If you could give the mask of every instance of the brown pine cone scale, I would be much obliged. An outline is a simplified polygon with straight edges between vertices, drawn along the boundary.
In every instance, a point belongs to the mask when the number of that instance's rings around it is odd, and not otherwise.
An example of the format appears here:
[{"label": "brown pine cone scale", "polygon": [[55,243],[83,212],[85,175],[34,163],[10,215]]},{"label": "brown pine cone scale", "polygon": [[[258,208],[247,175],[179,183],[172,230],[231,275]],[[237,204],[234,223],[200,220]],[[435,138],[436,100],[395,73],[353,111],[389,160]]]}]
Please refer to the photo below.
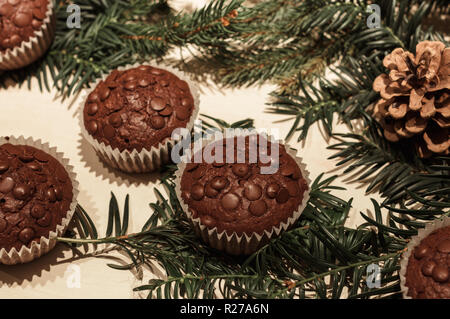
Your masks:
[{"label": "brown pine cone scale", "polygon": [[450,48],[446,48],[442,42],[436,41],[423,41],[417,45],[415,55],[400,48],[396,49],[384,58],[383,65],[389,70],[389,74],[380,74],[373,83],[373,89],[380,93],[381,98],[374,107],[374,117],[383,125],[385,138],[392,142],[399,142],[405,139],[415,139],[418,152],[420,157],[428,157],[434,154],[450,154]]}]

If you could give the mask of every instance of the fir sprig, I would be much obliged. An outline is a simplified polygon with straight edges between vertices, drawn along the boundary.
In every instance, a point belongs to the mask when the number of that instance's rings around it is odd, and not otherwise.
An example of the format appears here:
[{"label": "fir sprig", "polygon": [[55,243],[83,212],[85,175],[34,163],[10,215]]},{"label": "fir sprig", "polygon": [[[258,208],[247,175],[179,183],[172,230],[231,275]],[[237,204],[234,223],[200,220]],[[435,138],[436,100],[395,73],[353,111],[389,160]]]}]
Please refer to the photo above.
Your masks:
[{"label": "fir sprig", "polygon": [[149,21],[149,17],[156,9],[156,5],[163,2],[156,0],[150,1],[136,0],[132,1],[94,0],[79,0],[76,4],[80,6],[82,18],[81,29],[69,29],[66,22],[69,15],[67,8],[70,2],[57,2],[55,11],[57,22],[55,40],[45,56],[32,65],[17,71],[0,74],[0,84],[5,86],[11,79],[20,84],[27,82],[29,86],[33,77],[37,78],[40,88],[50,90],[53,86],[65,97],[78,92],[104,74],[120,66],[162,57],[172,48],[190,44],[200,46],[221,43],[233,33],[233,26],[228,27],[228,23],[236,17],[236,9],[239,5],[240,1],[233,0],[227,5],[224,0],[217,1],[190,16],[167,14],[163,19],[156,22]]},{"label": "fir sprig", "polygon": [[[301,218],[295,226],[248,257],[232,257],[208,247],[195,234],[186,218],[176,197],[172,174],[162,180],[168,191],[168,198],[157,192],[159,201],[151,205],[154,212],[144,226],[141,232],[124,235],[122,225],[126,225],[128,217],[124,212],[124,217],[118,218],[118,207],[114,195],[111,199],[107,236],[115,226],[117,235],[94,239],[57,238],[62,242],[80,244],[109,244],[116,245],[129,256],[130,263],[123,265],[109,264],[110,267],[120,270],[136,268],[156,260],[166,272],[167,278],[152,280],[147,284],[137,287],[136,291],[148,290],[148,297],[181,298],[215,298],[219,297],[234,298],[250,297],[255,298],[342,298],[344,289],[350,292],[348,297],[366,297],[398,293],[398,280],[396,264],[406,241],[380,232],[378,235],[368,228],[351,229],[344,226],[352,201],[346,201],[332,195],[329,191],[338,188],[331,185],[335,177],[324,179],[321,174],[311,185],[311,198]],[[369,289],[366,284],[366,266],[376,263],[384,264],[383,289]],[[330,284],[325,282],[331,278]]]},{"label": "fir sprig", "polygon": [[424,160],[415,155],[415,148],[411,141],[406,141],[400,144],[393,144],[384,139],[380,125],[366,113],[364,119],[364,129],[362,133],[335,134],[335,137],[341,138],[341,142],[333,145],[328,148],[338,151],[329,159],[340,159],[337,166],[347,166],[343,173],[354,173],[353,178],[367,184],[367,192],[378,191],[385,199],[384,204],[389,205],[401,203],[408,206],[420,205],[424,210],[433,209],[448,210],[450,201],[450,178],[449,169],[450,157],[442,156]]},{"label": "fir sprig", "polygon": [[[422,20],[443,6],[441,1],[426,1],[418,5],[406,0],[380,2],[382,23],[380,28],[368,28],[365,21],[370,13],[366,11],[371,1],[288,1],[284,0],[264,1],[251,8],[244,7],[241,0],[226,1],[220,0],[212,1],[208,6],[191,14],[174,15],[168,10],[165,1],[145,1],[79,0],[82,17],[81,29],[68,29],[66,22],[68,15],[66,9],[69,2],[56,2],[57,35],[47,54],[33,65],[19,71],[2,73],[0,83],[5,84],[10,77],[18,83],[30,82],[33,77],[37,78],[41,89],[55,86],[64,97],[76,93],[110,70],[122,65],[162,58],[173,48],[192,47],[195,57],[192,63],[208,65],[210,70],[203,70],[225,85],[241,86],[271,81],[280,85],[276,93],[296,94],[300,87],[299,78],[309,80],[324,73],[327,67],[342,60],[343,56],[353,57],[383,55],[398,46],[413,50],[418,41],[426,39],[438,39],[443,40],[443,36],[430,29],[424,30],[420,28]],[[151,17],[164,12],[163,18],[155,20]]]}]

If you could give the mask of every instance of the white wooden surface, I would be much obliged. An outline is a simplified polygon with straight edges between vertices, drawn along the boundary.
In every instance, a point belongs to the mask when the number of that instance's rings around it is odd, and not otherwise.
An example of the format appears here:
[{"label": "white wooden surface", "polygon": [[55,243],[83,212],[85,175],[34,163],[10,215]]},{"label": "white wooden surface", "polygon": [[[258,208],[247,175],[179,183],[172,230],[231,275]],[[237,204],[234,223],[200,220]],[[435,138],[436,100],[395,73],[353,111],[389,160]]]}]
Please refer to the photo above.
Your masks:
[{"label": "white wooden surface", "polygon": [[[89,212],[98,227],[100,234],[104,234],[106,228],[108,205],[111,191],[115,192],[121,207],[126,194],[130,194],[131,220],[129,232],[138,231],[152,212],[148,204],[155,201],[153,187],[160,187],[157,174],[131,176],[110,170],[101,163],[91,148],[81,136],[76,113],[80,103],[80,98],[62,101],[55,90],[51,92],[40,92],[37,83],[33,82],[31,90],[15,86],[0,90],[0,135],[17,135],[32,136],[48,142],[64,152],[74,166],[80,183],[79,203]],[[114,270],[105,265],[111,261],[113,254],[106,258],[95,257],[81,258],[60,243],[50,254],[29,264],[13,266],[0,265],[0,299],[5,298],[131,298],[135,277],[131,272]],[[278,128],[282,137],[286,135],[292,122],[279,122],[283,117],[265,113],[268,93],[274,89],[271,85],[241,89],[219,89],[213,85],[201,84],[201,112],[231,122],[249,117],[254,119],[257,128]],[[323,172],[342,175],[342,170],[334,168],[336,161],[326,160],[333,153],[325,148],[328,144],[318,126],[314,126],[305,142],[299,145],[293,138],[290,142],[304,159],[313,179]],[[349,189],[335,193],[346,198],[354,197],[354,204],[348,224],[353,226],[362,222],[358,212],[372,208],[368,197],[364,193],[364,187],[357,183],[350,183],[348,176],[340,176],[337,183]],[[73,271],[71,265],[79,266],[81,282],[79,288],[68,286]],[[337,130],[344,132],[348,129],[343,126],[337,126]]]}]

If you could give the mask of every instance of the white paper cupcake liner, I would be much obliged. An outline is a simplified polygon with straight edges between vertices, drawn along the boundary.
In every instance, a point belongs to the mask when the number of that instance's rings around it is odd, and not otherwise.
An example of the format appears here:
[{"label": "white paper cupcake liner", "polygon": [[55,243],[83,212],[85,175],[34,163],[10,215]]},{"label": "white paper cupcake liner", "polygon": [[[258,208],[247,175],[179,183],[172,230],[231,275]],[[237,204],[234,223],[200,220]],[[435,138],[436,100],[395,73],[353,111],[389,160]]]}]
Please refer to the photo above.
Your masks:
[{"label": "white paper cupcake liner", "polygon": [[62,164],[71,179],[73,191],[73,197],[69,209],[59,225],[57,225],[56,230],[50,231],[48,237],[41,236],[40,243],[32,242],[31,247],[24,246],[18,251],[14,248],[7,252],[5,248],[0,249],[0,264],[11,265],[30,262],[33,260],[38,258],[47,253],[54,248],[57,242],[55,238],[63,235],[69,224],[75,211],[77,204],[77,196],[79,192],[78,188],[79,184],[76,180],[76,175],[73,169],[73,166],[69,165],[69,160],[65,158],[63,153],[57,151],[56,147],[50,147],[48,143],[44,143],[40,140],[34,140],[31,138],[24,138],[23,136],[19,136],[18,138],[10,136],[9,138],[4,137],[0,137],[0,145],[7,143],[15,145],[25,145],[34,147],[43,151],[52,156]]},{"label": "white paper cupcake liner", "polygon": [[27,41],[23,41],[20,46],[17,46],[12,49],[8,49],[2,53],[0,51],[0,70],[12,70],[21,68],[34,62],[38,59],[43,56],[52,43],[55,34],[56,24],[56,20],[54,12],[54,7],[53,0],[49,0],[45,19],[44,19],[40,30],[36,31],[32,37]]},{"label": "white paper cupcake liner", "polygon": [[433,222],[428,223],[424,228],[419,230],[417,235],[412,237],[406,248],[406,251],[402,255],[400,263],[400,285],[402,293],[404,299],[413,299],[408,294],[409,289],[406,285],[406,273],[409,259],[414,250],[421,242],[425,238],[433,232],[438,229],[445,227],[450,226],[450,217],[444,217],[443,219],[439,219]]},{"label": "white paper cupcake liner", "polygon": [[[105,81],[109,74],[105,74],[102,78],[98,79],[93,86],[85,91],[79,109],[79,113],[80,125],[82,134],[93,147],[99,156],[105,162],[112,167],[128,173],[143,173],[152,172],[160,168],[165,164],[170,162],[171,156],[171,150],[177,141],[175,141],[169,137],[160,142],[159,144],[148,149],[144,148],[139,152],[135,149],[131,151],[127,150],[121,151],[117,148],[112,148],[111,146],[97,140],[91,135],[87,131],[84,124],[84,105],[89,95],[97,86],[102,80]],[[162,69],[172,73],[182,80],[187,82],[194,100],[194,107],[189,121],[185,127],[190,131],[193,127],[199,111],[200,97],[198,86],[194,83],[183,73],[168,66],[162,65],[156,65],[149,63],[136,63],[136,64],[120,67],[116,70],[122,71],[138,67],[142,65],[147,65]]]},{"label": "white paper cupcake liner", "polygon": [[[235,231],[229,236],[224,229],[220,234],[216,227],[210,229],[201,223],[200,218],[193,218],[188,206],[181,197],[181,178],[186,167],[186,163],[183,162],[178,165],[178,169],[176,173],[175,187],[176,193],[183,210],[192,224],[197,235],[201,237],[205,243],[216,249],[224,251],[232,255],[248,255],[256,251],[262,246],[267,243],[273,238],[279,236],[282,231],[286,231],[289,228],[298,220],[306,206],[309,198],[311,183],[308,172],[302,158],[297,156],[297,150],[293,149],[287,144],[282,143],[281,140],[276,140],[269,136],[264,135],[269,141],[284,145],[286,152],[295,160],[301,171],[302,176],[306,181],[308,188],[303,194],[303,199],[297,210],[293,212],[286,222],[282,222],[277,226],[272,227],[271,231],[265,230],[263,234],[254,233],[250,236],[245,233],[238,235]],[[255,135],[261,135],[261,133],[255,133],[255,131],[244,130],[240,136]],[[214,142],[214,138],[209,138],[203,141],[203,147],[212,142]],[[227,136],[224,138],[231,138],[234,136]]]}]

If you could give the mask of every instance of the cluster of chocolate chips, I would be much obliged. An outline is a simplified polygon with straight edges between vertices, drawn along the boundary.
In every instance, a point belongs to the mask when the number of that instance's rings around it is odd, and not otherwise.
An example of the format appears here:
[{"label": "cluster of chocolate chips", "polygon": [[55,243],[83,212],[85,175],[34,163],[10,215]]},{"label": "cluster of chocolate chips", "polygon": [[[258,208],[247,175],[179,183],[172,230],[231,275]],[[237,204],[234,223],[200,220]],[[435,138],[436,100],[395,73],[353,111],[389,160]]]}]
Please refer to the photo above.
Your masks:
[{"label": "cluster of chocolate chips", "polygon": [[415,248],[408,264],[408,268],[406,277],[410,295],[414,298],[450,298],[450,282],[449,278],[450,260],[450,226],[438,230],[426,238]]},{"label": "cluster of chocolate chips", "polygon": [[124,71],[115,70],[105,80],[101,82],[87,98],[84,111],[84,122],[87,131],[99,141],[118,149],[121,151],[146,148],[148,149],[169,137],[174,129],[180,127],[185,127],[193,112],[194,102],[190,89],[187,83],[168,71],[145,65]]},{"label": "cluster of chocolate chips", "polygon": [[[306,181],[302,178],[300,169],[293,158],[280,145],[279,150],[279,168],[276,173],[268,175],[261,173],[262,162],[256,163],[226,163],[225,159],[220,163],[216,161],[210,164],[206,163],[188,163],[181,179],[182,197],[192,213],[194,218],[200,217],[202,223],[209,228],[218,227],[219,231],[226,230],[239,233],[245,232],[250,233],[256,232],[260,233],[267,228],[270,232],[270,228],[286,221],[298,207],[302,201],[304,191],[307,189]],[[246,150],[248,155],[248,143],[246,143]],[[226,150],[224,145],[224,155]]]},{"label": "cluster of chocolate chips", "polygon": [[5,51],[6,49],[13,48],[20,45],[24,41],[28,41],[30,37],[32,37],[35,31],[38,31],[41,27],[45,18],[48,5],[48,0],[0,0],[0,51]]},{"label": "cluster of chocolate chips", "polygon": [[17,146],[10,144],[2,144],[0,148],[0,248],[10,249],[14,247],[19,250],[22,245],[28,245],[33,241],[39,241],[41,236],[47,236],[50,231],[55,229],[69,209],[73,194],[71,181],[63,166],[53,157],[38,149],[28,146]]}]

